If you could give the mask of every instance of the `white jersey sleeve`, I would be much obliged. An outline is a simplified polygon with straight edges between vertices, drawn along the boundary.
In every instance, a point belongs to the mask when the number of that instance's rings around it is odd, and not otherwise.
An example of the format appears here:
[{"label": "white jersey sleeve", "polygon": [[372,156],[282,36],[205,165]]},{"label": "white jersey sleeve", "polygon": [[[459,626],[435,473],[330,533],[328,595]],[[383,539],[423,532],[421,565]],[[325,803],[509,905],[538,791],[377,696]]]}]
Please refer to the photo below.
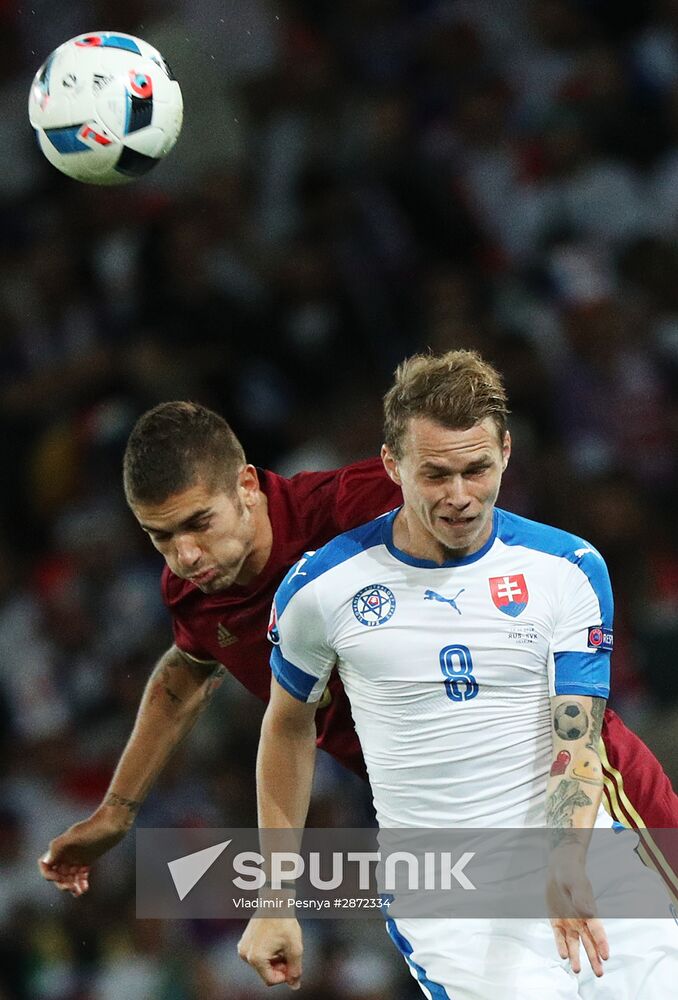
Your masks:
[{"label": "white jersey sleeve", "polygon": [[566,564],[567,570],[552,642],[552,693],[559,695],[576,694],[608,698],[610,683],[610,657],[613,640],[613,596],[606,564],[597,551],[585,545],[571,554]]},{"label": "white jersey sleeve", "polygon": [[294,697],[301,701],[312,703],[320,701],[336,659],[336,654],[327,641],[327,628],[320,606],[317,588],[313,586],[313,577],[302,567],[307,566],[315,553],[305,553],[304,557],[289,571],[275,595],[268,632],[269,639],[273,644],[270,662],[272,672],[279,684]]},{"label": "white jersey sleeve", "polygon": [[610,686],[610,663],[613,644],[613,595],[607,566],[601,554],[582,538],[552,527],[534,522],[504,511],[499,511],[499,540],[517,551],[524,551],[536,576],[535,583],[552,595],[552,612],[548,630],[550,636],[547,665],[550,696],[573,694],[608,698]]}]

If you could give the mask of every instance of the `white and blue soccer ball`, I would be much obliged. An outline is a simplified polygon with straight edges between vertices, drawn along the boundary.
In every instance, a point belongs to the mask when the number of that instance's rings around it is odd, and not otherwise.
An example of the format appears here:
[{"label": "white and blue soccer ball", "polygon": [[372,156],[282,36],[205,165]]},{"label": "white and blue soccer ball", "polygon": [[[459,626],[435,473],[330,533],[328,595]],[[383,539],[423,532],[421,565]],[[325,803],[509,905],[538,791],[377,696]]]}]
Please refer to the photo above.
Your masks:
[{"label": "white and blue soccer ball", "polygon": [[127,182],[147,173],[173,148],[182,127],[183,105],[180,87],[160,53],[143,40],[120,32],[99,31],[81,35],[63,43],[49,56],[34,78],[29,97],[29,117],[42,151],[52,164],[69,177],[93,184],[109,185]]}]

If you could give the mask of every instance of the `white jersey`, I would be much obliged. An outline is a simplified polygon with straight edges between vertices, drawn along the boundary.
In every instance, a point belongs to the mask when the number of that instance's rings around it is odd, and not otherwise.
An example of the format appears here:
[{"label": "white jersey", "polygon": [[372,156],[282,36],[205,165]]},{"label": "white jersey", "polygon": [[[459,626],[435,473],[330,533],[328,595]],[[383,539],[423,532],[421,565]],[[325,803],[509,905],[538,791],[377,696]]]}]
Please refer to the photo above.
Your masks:
[{"label": "white jersey", "polygon": [[290,570],[276,595],[269,634],[274,644],[270,665],[279,683],[295,697],[311,703],[320,699],[335,664],[347,691],[370,778],[378,821],[382,827],[545,826],[545,790],[552,759],[550,695],[563,694],[608,697],[613,605],[608,573],[602,557],[581,538],[500,510],[495,510],[491,537],[478,553],[440,565],[413,557],[393,546],[394,511],[340,536],[316,552],[307,554]]}]

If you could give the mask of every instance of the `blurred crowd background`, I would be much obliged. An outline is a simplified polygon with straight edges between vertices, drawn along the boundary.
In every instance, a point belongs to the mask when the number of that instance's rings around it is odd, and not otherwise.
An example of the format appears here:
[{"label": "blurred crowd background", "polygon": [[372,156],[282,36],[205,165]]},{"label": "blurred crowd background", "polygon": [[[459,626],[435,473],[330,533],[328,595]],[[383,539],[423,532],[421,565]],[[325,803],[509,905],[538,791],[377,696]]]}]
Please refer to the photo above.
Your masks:
[{"label": "blurred crowd background", "polygon": [[[673,656],[678,630],[678,1],[623,5],[610,0],[227,0],[31,0],[30,7],[0,0],[0,894],[0,999],[5,1000],[240,1000],[268,995],[234,953],[241,926],[234,922],[169,923],[134,920],[133,835],[96,868],[89,897],[65,899],[38,878],[35,860],[54,835],[97,805],[127,736],[147,675],[171,637],[158,589],[159,561],[123,505],[119,463],[127,432],[140,412],[166,398],[193,398],[214,407],[231,421],[253,462],[286,474],[372,456],[380,446],[380,398],[400,357],[418,350],[476,347],[503,370],[511,399],[515,451],[501,502],[510,509],[578,532],[600,547],[611,569],[617,605],[612,704],[653,747],[678,781],[678,675]],[[185,126],[177,147],[151,176],[125,188],[99,189],[63,179],[38,153],[25,113],[31,77],[53,47],[75,34],[99,29],[130,31],[161,49],[185,93]],[[143,808],[140,825],[254,826],[254,760],[261,709],[232,681],[220,693]],[[329,1000],[409,1000],[420,995],[378,922],[316,921],[307,923],[307,971],[301,995]],[[368,812],[364,789],[325,759],[319,767],[312,825],[355,823]]]}]

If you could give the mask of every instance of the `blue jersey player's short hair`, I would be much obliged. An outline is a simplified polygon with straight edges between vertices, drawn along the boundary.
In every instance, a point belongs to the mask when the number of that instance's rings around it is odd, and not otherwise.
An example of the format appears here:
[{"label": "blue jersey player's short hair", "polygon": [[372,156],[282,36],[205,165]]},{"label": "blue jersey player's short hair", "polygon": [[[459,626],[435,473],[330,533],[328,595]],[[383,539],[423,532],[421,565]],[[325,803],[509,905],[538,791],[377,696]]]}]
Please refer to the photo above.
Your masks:
[{"label": "blue jersey player's short hair", "polygon": [[414,417],[426,417],[451,429],[458,430],[468,429],[488,416],[495,420],[501,444],[505,436],[508,412],[507,397],[500,374],[474,350],[455,350],[440,354],[417,354],[403,361],[396,370],[394,383],[384,397],[384,441],[396,458],[402,457],[402,444],[410,419]]}]

